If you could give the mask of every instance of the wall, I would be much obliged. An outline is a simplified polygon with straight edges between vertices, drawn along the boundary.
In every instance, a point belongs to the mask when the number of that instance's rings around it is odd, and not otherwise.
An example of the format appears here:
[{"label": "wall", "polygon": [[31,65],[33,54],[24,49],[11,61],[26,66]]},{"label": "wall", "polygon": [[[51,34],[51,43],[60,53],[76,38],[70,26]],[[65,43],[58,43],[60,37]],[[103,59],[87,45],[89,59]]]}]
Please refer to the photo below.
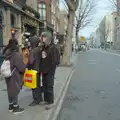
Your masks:
[{"label": "wall", "polygon": [[65,35],[67,28],[68,21],[67,18],[67,12],[65,10],[61,10],[60,13],[60,22],[59,29],[59,33]]},{"label": "wall", "polygon": [[36,0],[26,0],[26,4],[31,7],[35,9],[36,11],[37,9],[37,5],[38,1]]},{"label": "wall", "polygon": [[51,21],[54,26],[54,31],[55,33],[59,32],[59,23],[60,25],[59,18],[59,0],[52,0],[51,3]]},{"label": "wall", "polygon": [[118,24],[117,29],[117,34],[116,32],[117,37],[115,47],[117,50],[120,50],[120,17],[117,16],[117,20],[116,20]]},{"label": "wall", "polygon": [[100,40],[101,44],[105,43],[105,16],[100,23],[99,26],[100,36]]}]

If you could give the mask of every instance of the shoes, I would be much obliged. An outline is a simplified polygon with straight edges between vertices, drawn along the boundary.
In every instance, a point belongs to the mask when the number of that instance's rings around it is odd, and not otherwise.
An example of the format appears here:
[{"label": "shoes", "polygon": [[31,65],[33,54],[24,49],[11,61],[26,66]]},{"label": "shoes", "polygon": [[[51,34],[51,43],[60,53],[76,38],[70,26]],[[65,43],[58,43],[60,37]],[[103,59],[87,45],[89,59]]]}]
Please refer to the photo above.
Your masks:
[{"label": "shoes", "polygon": [[39,105],[40,102],[33,101],[33,102],[28,105],[30,106],[34,106]]},{"label": "shoes", "polygon": [[13,108],[13,104],[10,104],[8,110],[10,111],[8,112],[13,112],[14,106]]},{"label": "shoes", "polygon": [[15,115],[20,114],[24,112],[24,108],[19,108],[19,106],[15,107],[14,106],[13,113]]},{"label": "shoes", "polygon": [[45,110],[49,110],[50,109],[54,106],[54,102],[52,101],[50,102],[48,102],[46,108],[45,106]]},{"label": "shoes", "polygon": [[48,101],[47,105],[50,105],[54,103],[53,101],[49,102]]},{"label": "shoes", "polygon": [[48,103],[43,101],[38,104],[40,105],[47,105]]}]

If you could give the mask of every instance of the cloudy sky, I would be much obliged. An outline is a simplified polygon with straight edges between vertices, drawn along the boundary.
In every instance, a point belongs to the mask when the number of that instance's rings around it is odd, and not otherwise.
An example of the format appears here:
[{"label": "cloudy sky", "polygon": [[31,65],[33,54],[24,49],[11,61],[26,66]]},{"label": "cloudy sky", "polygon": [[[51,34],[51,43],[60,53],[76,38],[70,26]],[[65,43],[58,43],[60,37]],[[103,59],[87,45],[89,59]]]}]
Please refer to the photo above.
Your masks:
[{"label": "cloudy sky", "polygon": [[[97,6],[94,14],[94,19],[93,20],[94,22],[92,26],[89,26],[80,31],[80,35],[82,35],[86,37],[90,37],[88,36],[92,33],[90,32],[94,32],[100,22],[104,16],[105,15],[111,13],[112,9],[110,9],[111,3],[110,5],[109,0],[101,0],[100,1]],[[60,0],[60,8],[62,9],[66,9],[64,2],[64,0]],[[99,1],[99,0],[96,0],[98,1]]]}]

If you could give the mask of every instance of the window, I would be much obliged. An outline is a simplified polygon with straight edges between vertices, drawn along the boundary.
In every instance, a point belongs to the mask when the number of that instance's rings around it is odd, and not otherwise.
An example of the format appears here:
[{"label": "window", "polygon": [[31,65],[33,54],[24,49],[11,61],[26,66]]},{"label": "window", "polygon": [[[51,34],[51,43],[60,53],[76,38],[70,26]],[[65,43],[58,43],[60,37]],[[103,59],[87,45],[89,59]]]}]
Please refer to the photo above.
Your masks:
[{"label": "window", "polygon": [[54,25],[54,21],[52,17],[52,21],[51,19],[53,25]]},{"label": "window", "polygon": [[40,16],[40,20],[46,20],[46,4],[44,3],[40,3],[39,6],[38,10],[39,9]]},{"label": "window", "polygon": [[3,23],[3,13],[1,9],[0,11],[0,25],[4,24]]},{"label": "window", "polygon": [[53,13],[54,12],[53,5],[52,3],[51,8],[51,12]]},{"label": "window", "polygon": [[11,24],[12,29],[14,26],[15,28],[15,17],[12,13],[10,16]]}]

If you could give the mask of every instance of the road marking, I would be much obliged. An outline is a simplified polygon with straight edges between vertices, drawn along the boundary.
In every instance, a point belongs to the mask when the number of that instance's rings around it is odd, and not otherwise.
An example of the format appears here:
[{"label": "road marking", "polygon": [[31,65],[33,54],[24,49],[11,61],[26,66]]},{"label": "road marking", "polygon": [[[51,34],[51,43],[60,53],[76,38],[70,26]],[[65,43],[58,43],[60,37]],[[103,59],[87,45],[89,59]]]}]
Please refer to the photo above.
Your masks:
[{"label": "road marking", "polygon": [[120,72],[120,69],[116,69],[117,72]]},{"label": "road marking", "polygon": [[87,60],[90,62],[96,62],[96,60]]},{"label": "road marking", "polygon": [[95,63],[87,63],[90,64],[97,64]]}]

